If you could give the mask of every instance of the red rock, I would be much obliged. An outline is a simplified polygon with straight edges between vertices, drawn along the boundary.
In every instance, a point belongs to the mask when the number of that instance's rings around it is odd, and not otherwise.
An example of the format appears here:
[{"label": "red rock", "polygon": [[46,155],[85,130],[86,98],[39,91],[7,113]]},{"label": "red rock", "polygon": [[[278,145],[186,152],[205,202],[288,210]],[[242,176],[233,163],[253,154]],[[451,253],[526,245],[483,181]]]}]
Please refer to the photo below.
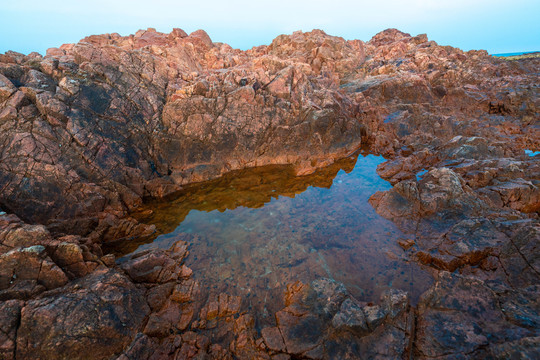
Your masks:
[{"label": "red rock", "polygon": [[176,328],[179,330],[184,330],[188,327],[192,320],[195,313],[194,305],[190,304],[189,304],[182,306],[182,312],[180,318],[176,324]]},{"label": "red rock", "polygon": [[181,278],[189,277],[191,270],[181,263],[182,259],[186,256],[186,249],[185,242],[181,241],[180,244],[176,243],[167,251],[149,251],[134,254],[131,259],[122,264],[122,267],[134,281],[138,282],[155,283],[164,283]]},{"label": "red rock", "polygon": [[62,268],[64,269],[74,277],[80,277],[86,275],[89,271],[87,266],[84,261],[83,256],[83,252],[81,248],[77,244],[71,243],[62,242],[57,246],[53,256],[54,261]]},{"label": "red rock", "polygon": [[21,249],[16,249],[0,256],[0,290],[6,289],[20,281],[33,280],[50,290],[63,285],[69,281],[64,273],[47,255],[44,247],[40,245],[30,247]]},{"label": "red rock", "polygon": [[16,339],[18,324],[20,317],[20,312],[23,306],[23,302],[15,300],[4,301],[0,306],[0,357],[7,360],[11,359],[15,359],[16,343]]},{"label": "red rock", "polygon": [[219,313],[219,303],[215,301],[210,301],[208,304],[207,316],[206,317],[207,320],[211,320],[217,317]]},{"label": "red rock", "polygon": [[17,358],[30,358],[51,359],[59,357],[77,358],[91,350],[92,357],[96,359],[106,359],[118,353],[128,345],[137,332],[149,310],[140,291],[124,276],[113,270],[101,269],[71,284],[62,292],[51,293],[39,299],[27,302],[21,313],[20,327],[17,332]]},{"label": "red rock", "polygon": [[157,344],[147,336],[143,334],[137,334],[130,345],[124,350],[123,354],[118,357],[118,360],[128,360],[134,358],[149,358],[154,353],[154,349]]},{"label": "red rock", "polygon": [[194,346],[189,344],[183,344],[181,348],[176,354],[174,358],[176,360],[185,359],[189,359],[194,358],[197,353],[198,353],[198,349]]},{"label": "red rock", "polygon": [[[364,58],[361,42],[347,42],[318,31],[286,37],[273,44],[269,53],[256,56],[223,45],[217,47],[203,30],[188,35],[176,28],[169,36],[147,28],[128,38],[113,34],[91,36],[77,43],[50,50],[45,58],[10,56],[18,68],[15,78],[2,77],[3,96],[10,96],[16,89],[11,80],[23,85],[0,110],[5,118],[37,116],[34,137],[50,142],[45,147],[24,145],[24,149],[37,153],[12,166],[35,170],[25,199],[35,199],[33,204],[4,190],[4,201],[11,202],[13,210],[29,219],[44,223],[53,218],[58,222],[96,215],[112,206],[117,211],[125,211],[137,206],[145,195],[163,197],[175,192],[185,183],[217,177],[226,171],[250,166],[275,163],[307,163],[311,156],[324,161],[332,161],[358,147],[361,141],[356,135],[361,127],[354,117],[354,105],[349,102],[340,103],[338,90],[339,76],[333,72],[343,73],[360,64]],[[111,239],[129,235],[136,232],[126,223],[101,236]],[[263,158],[257,156],[259,143],[273,131],[277,136]],[[3,124],[3,136],[16,139],[24,130],[13,122]],[[197,143],[189,139],[193,137],[209,139],[207,151],[193,158],[177,156],[182,153],[200,154]],[[299,148],[297,139],[307,135],[320,140],[309,150]],[[325,71],[323,75],[314,75],[310,63],[315,60],[301,56],[305,51],[316,54],[316,71]],[[276,61],[283,64],[267,72],[258,61],[261,57],[269,63]],[[292,112],[304,111],[301,104],[308,104],[316,114],[306,111],[307,117],[288,116]],[[39,62],[43,72],[20,65],[25,59]],[[119,85],[118,89],[91,79],[98,74]],[[15,139],[6,151],[17,153],[20,147]],[[87,86],[80,82],[78,72],[90,75]],[[201,110],[189,115],[184,122],[184,112],[194,106]],[[40,178],[37,172],[54,173],[56,177]],[[235,141],[228,140],[233,128],[243,130],[235,133]],[[87,108],[100,116],[85,118]],[[337,137],[342,146],[334,147],[329,141]],[[273,93],[284,100],[276,108]],[[111,127],[104,119],[113,119],[119,127]],[[292,44],[299,49],[289,53],[288,45]],[[151,143],[144,140],[144,134],[151,134]],[[154,115],[163,109],[163,116],[160,120]],[[283,146],[283,139],[290,144],[290,150]],[[242,160],[231,169],[232,160]],[[15,172],[6,171],[6,176],[17,176]],[[92,230],[79,228],[81,235]],[[243,79],[250,84],[237,86]],[[225,65],[230,69],[226,72],[220,72]],[[17,112],[25,101],[25,110]],[[149,156],[151,147],[157,156]],[[259,83],[255,97],[254,83]],[[316,126],[307,128],[306,121]],[[287,65],[287,57],[295,60]],[[316,88],[317,96],[309,95]],[[141,87],[137,79],[147,84]],[[180,94],[194,94],[184,98]],[[301,100],[308,94],[309,101]],[[108,129],[98,133],[97,128]],[[254,76],[245,77],[250,71]]]},{"label": "red rock", "polygon": [[[166,283],[161,285],[155,286],[149,289],[146,296],[148,304],[152,310],[156,311],[161,309],[161,308],[165,303],[170,294],[174,287],[174,283]],[[171,300],[174,300],[172,296],[171,295]]]},{"label": "red rock", "polygon": [[261,333],[266,344],[266,345],[270,350],[278,352],[285,352],[286,350],[282,335],[277,327],[270,327],[262,329]]},{"label": "red rock", "polygon": [[[269,45],[242,51],[212,41],[203,30],[188,35],[178,28],[166,35],[150,28],[125,37],[115,34],[96,35],[48,51],[45,57],[8,52],[0,56],[0,205],[33,225],[25,224],[13,215],[0,215],[0,299],[4,314],[0,318],[0,357],[74,358],[91,349],[95,358],[184,358],[209,356],[270,359],[268,347],[289,351],[273,357],[342,358],[388,358],[449,356],[486,358],[533,357],[537,352],[538,245],[539,157],[525,157],[523,149],[539,149],[538,110],[538,60],[510,61],[493,58],[484,51],[465,52],[429,41],[426,35],[412,36],[394,29],[382,31],[367,43],[330,36],[319,30],[279,36]],[[306,175],[367,144],[372,152],[384,155],[390,160],[377,169],[394,187],[373,195],[370,201],[379,214],[395,222],[415,246],[406,243],[408,259],[428,265],[436,274],[441,268],[461,273],[441,273],[437,282],[419,301],[416,338],[410,339],[413,321],[406,294],[389,290],[377,305],[361,307],[340,285],[328,280],[288,285],[285,306],[276,316],[285,347],[255,341],[254,318],[240,311],[241,299],[223,294],[209,298],[206,306],[189,268],[181,263],[188,254],[186,242],[169,249],[137,254],[121,265],[131,279],[112,269],[104,275],[103,265],[115,267],[114,258],[104,256],[98,243],[153,236],[157,229],[127,216],[148,197],[169,197],[187,184],[219,177],[229,171],[267,164],[291,164],[297,175]],[[19,330],[14,329],[22,303],[5,299],[25,299]],[[197,312],[193,328],[212,336],[185,332]],[[208,338],[217,339],[223,346],[208,346]],[[178,341],[170,332],[184,332],[184,340]],[[263,338],[271,344],[269,330],[264,329]],[[161,338],[159,342],[140,332],[144,331]]]},{"label": "red rock", "polygon": [[219,304],[219,317],[223,317],[235,314],[239,312],[241,304],[241,298],[237,296],[230,296],[224,293],[221,293],[218,298]]},{"label": "red rock", "polygon": [[108,267],[112,267],[115,263],[115,256],[112,254],[108,254],[104,256],[99,259]]},{"label": "red rock", "polygon": [[[496,291],[490,290],[488,286],[478,279],[442,272],[439,277],[437,285],[425,294],[419,305],[419,315],[417,327],[417,343],[421,352],[427,356],[433,356],[454,351],[465,352],[481,356],[487,353],[485,348],[523,337],[528,331],[523,328],[516,328],[516,325],[508,320],[513,318],[512,311],[504,307],[506,294]],[[521,310],[533,311],[529,306],[536,306],[531,303]],[[500,351],[496,345],[496,351]],[[433,341],[434,337],[438,341]]]},{"label": "red rock", "polygon": [[176,285],[171,296],[171,300],[176,301],[182,303],[191,301],[193,298],[193,293],[197,291],[198,285],[195,281],[191,280],[186,280],[181,283]]},{"label": "red rock", "polygon": [[182,314],[182,310],[178,304],[173,302],[168,302],[163,308],[163,309],[156,313],[152,313],[149,318],[143,333],[153,337],[158,337],[162,338],[168,336],[175,329],[178,322]]},{"label": "red rock", "polygon": [[272,356],[272,360],[289,360],[291,359],[290,355],[286,354],[277,354]]}]

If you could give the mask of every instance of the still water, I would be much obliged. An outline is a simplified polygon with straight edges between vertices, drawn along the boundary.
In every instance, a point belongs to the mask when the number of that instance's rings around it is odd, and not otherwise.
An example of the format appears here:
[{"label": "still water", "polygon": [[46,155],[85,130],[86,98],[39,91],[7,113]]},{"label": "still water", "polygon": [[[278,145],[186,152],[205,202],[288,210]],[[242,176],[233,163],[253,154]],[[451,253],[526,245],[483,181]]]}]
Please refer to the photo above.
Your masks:
[{"label": "still water", "polygon": [[190,245],[190,253],[185,264],[194,270],[194,276],[210,294],[226,293],[241,296],[262,319],[280,309],[282,296],[287,284],[297,281],[308,282],[320,277],[332,278],[345,284],[349,291],[359,300],[368,302],[377,301],[381,292],[391,287],[409,291],[414,299],[432,283],[430,276],[413,263],[407,261],[404,251],[398,245],[398,240],[405,237],[393,223],[380,217],[367,201],[374,192],[391,189],[391,185],[376,174],[376,167],[385,159],[372,155],[360,154],[342,160],[311,175],[296,177],[291,166],[270,166],[230,173],[219,179],[186,188],[175,200],[165,203],[150,204],[148,209],[139,215],[139,220],[156,225],[159,235],[152,242],[145,244],[131,243],[119,253],[127,254],[151,248],[168,248],[177,240],[186,240]]}]

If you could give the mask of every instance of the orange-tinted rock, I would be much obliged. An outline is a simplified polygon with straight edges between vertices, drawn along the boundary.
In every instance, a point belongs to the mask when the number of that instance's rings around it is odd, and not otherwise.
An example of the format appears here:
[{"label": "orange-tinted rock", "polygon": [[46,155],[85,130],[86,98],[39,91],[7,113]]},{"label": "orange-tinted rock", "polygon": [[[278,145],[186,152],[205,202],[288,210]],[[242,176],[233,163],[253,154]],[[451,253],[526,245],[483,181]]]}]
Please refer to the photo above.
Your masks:
[{"label": "orange-tinted rock", "polygon": [[[504,290],[500,288],[490,289],[489,285],[477,279],[441,272],[437,286],[425,294],[419,306],[419,314],[417,326],[417,345],[420,351],[428,357],[436,357],[440,354],[452,352],[464,352],[472,354],[476,357],[499,355],[501,350],[500,345],[505,344],[509,341],[530,336],[532,332],[527,328],[539,320],[533,309],[538,306],[538,300],[531,301],[524,300],[531,294],[523,293],[513,293],[508,289]],[[525,301],[517,314],[515,304]],[[524,325],[523,320],[528,324],[524,327],[516,327],[520,325]]]},{"label": "orange-tinted rock", "polygon": [[[125,37],[115,34],[94,35],[72,44],[49,50],[46,58],[5,55],[0,62],[0,97],[10,99],[0,107],[3,137],[9,140],[2,150],[20,157],[18,161],[0,168],[0,176],[12,185],[2,193],[0,201],[9,203],[13,211],[34,222],[63,221],[82,236],[92,231],[92,226],[78,227],[73,222],[103,213],[124,212],[138,206],[144,196],[165,197],[179,190],[181,185],[217,177],[227,171],[266,164],[283,163],[304,164],[315,158],[330,162],[357,148],[361,142],[361,125],[357,118],[354,104],[339,92],[339,77],[360,65],[364,59],[362,43],[329,36],[320,31],[283,36],[266,51],[259,52],[234,50],[229,45],[215,45],[204,31],[198,30],[187,36],[181,29],[174,29],[170,35],[147,29]],[[137,232],[117,228],[99,235],[105,238],[127,237]],[[30,172],[28,186],[19,189],[22,169]],[[33,123],[33,135],[28,135],[24,122]],[[300,146],[302,139],[310,139],[312,145],[308,148]],[[39,63],[39,70],[26,66],[30,61]],[[315,169],[302,166],[303,171],[311,172]],[[24,197],[14,195],[21,191],[26,192]]]},{"label": "orange-tinted rock", "polygon": [[261,333],[267,347],[271,350],[279,352],[284,352],[286,350],[282,335],[277,327],[270,327],[262,329]]},{"label": "orange-tinted rock", "polygon": [[[46,57],[8,52],[0,56],[0,207],[34,225],[0,211],[0,358],[77,358],[91,350],[93,358],[205,358],[341,358],[464,357],[487,358],[534,357],[538,352],[538,257],[539,157],[527,157],[522,150],[539,150],[538,103],[538,58],[515,62],[493,58],[484,51],[462,51],[389,28],[365,42],[330,36],[319,30],[281,35],[270,44],[243,51],[213,42],[202,29],[189,35],[177,28],[167,35],[150,28],[125,37],[115,34],[97,35],[47,51]],[[103,240],[129,244],[129,239],[151,237],[157,229],[127,216],[148,197],[169,197],[190,183],[216,178],[230,171],[267,164],[291,164],[296,175],[310,174],[362,145],[389,158],[377,171],[395,187],[370,199],[379,214],[395,222],[408,238],[402,244],[408,260],[423,263],[440,278],[422,298],[414,319],[406,293],[386,291],[377,305],[359,303],[341,285],[329,280],[288,284],[284,302],[286,307],[276,314],[277,323],[257,334],[253,315],[240,312],[243,299],[221,291],[205,299],[184,260],[188,243],[177,243],[171,250],[153,250],[135,255],[120,265],[129,277],[101,266],[115,267],[114,257],[104,256],[99,244]],[[231,207],[241,206],[235,198]]]},{"label": "orange-tinted rock", "polygon": [[46,289],[54,289],[67,283],[68,279],[64,272],[48,257],[43,246],[38,245],[21,249],[16,249],[0,256],[0,289],[3,290],[12,286],[21,281],[35,281],[39,284],[43,285]]},{"label": "orange-tinted rock", "polygon": [[140,291],[124,276],[113,270],[101,269],[82,279],[76,281],[67,287],[63,293],[53,293],[40,299],[29,301],[21,312],[20,325],[17,334],[17,358],[26,358],[37,357],[43,359],[51,359],[59,357],[76,358],[88,353],[88,349],[92,349],[91,353],[93,358],[98,359],[110,358],[113,354],[118,353],[130,343],[148,312],[148,308]]},{"label": "orange-tinted rock", "polygon": [[8,360],[15,359],[16,341],[17,330],[20,317],[20,312],[23,306],[23,301],[15,300],[4,301],[0,306],[0,358]]}]

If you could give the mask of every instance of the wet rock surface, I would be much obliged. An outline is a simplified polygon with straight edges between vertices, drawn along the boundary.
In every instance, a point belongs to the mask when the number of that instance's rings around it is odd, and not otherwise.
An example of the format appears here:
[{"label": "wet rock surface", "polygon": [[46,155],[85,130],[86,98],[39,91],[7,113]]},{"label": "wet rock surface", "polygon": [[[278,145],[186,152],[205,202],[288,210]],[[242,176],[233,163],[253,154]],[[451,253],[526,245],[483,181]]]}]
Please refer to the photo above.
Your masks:
[{"label": "wet rock surface", "polygon": [[[0,56],[0,358],[5,359],[61,358],[78,359],[256,359],[537,358],[539,353],[540,195],[540,158],[524,153],[540,149],[538,59],[507,61],[491,57],[484,51],[465,52],[392,29],[383,31],[368,42],[348,41],[317,31],[280,36],[269,45],[242,51],[212,41],[202,30],[188,35],[178,28],[166,35],[150,29],[125,37],[115,34],[92,36],[48,51],[46,56],[8,52]],[[364,144],[389,160],[377,169],[394,188],[372,195],[370,202],[378,214],[392,221],[406,235],[399,242],[405,260],[422,265],[437,281],[412,305],[409,294],[393,288],[371,302],[357,300],[339,281],[322,278],[308,283],[292,282],[283,290],[283,301],[272,315],[274,323],[261,326],[246,299],[223,291],[209,294],[184,261],[190,257],[187,242],[175,242],[170,248],[137,253],[117,264],[114,255],[103,253],[102,242],[154,236],[157,227],[128,215],[147,199],[174,197],[189,183],[216,178],[229,171],[270,164],[291,164],[295,175],[305,175],[330,164]]]},{"label": "wet rock surface", "polygon": [[[537,285],[517,290],[497,283],[485,282],[473,277],[466,277],[442,271],[434,288],[425,293],[418,307],[416,348],[422,358],[450,357],[465,354],[473,358],[498,357],[504,356],[501,352],[503,345],[514,341],[538,336],[538,318],[539,303],[536,297]],[[521,351],[521,346],[514,346],[514,351]]]}]

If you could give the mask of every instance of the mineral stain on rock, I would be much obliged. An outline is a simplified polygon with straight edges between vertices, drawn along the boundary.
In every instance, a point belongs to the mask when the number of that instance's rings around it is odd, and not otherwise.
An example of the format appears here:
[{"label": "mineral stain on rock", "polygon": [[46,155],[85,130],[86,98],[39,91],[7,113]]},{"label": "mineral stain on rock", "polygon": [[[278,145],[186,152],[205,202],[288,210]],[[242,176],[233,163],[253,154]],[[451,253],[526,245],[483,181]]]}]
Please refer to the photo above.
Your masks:
[{"label": "mineral stain on rock", "polygon": [[201,30],[188,34],[177,28],[167,35],[150,28],[129,36],[114,34],[96,35],[49,50],[46,55],[9,52],[0,55],[0,359],[411,359],[478,359],[539,358],[540,348],[540,247],[540,172],[539,57],[500,60],[482,51],[464,51],[430,41],[425,34],[413,36],[391,28],[366,41],[341,39],[318,30],[278,36],[271,44],[242,51],[212,40]]}]

